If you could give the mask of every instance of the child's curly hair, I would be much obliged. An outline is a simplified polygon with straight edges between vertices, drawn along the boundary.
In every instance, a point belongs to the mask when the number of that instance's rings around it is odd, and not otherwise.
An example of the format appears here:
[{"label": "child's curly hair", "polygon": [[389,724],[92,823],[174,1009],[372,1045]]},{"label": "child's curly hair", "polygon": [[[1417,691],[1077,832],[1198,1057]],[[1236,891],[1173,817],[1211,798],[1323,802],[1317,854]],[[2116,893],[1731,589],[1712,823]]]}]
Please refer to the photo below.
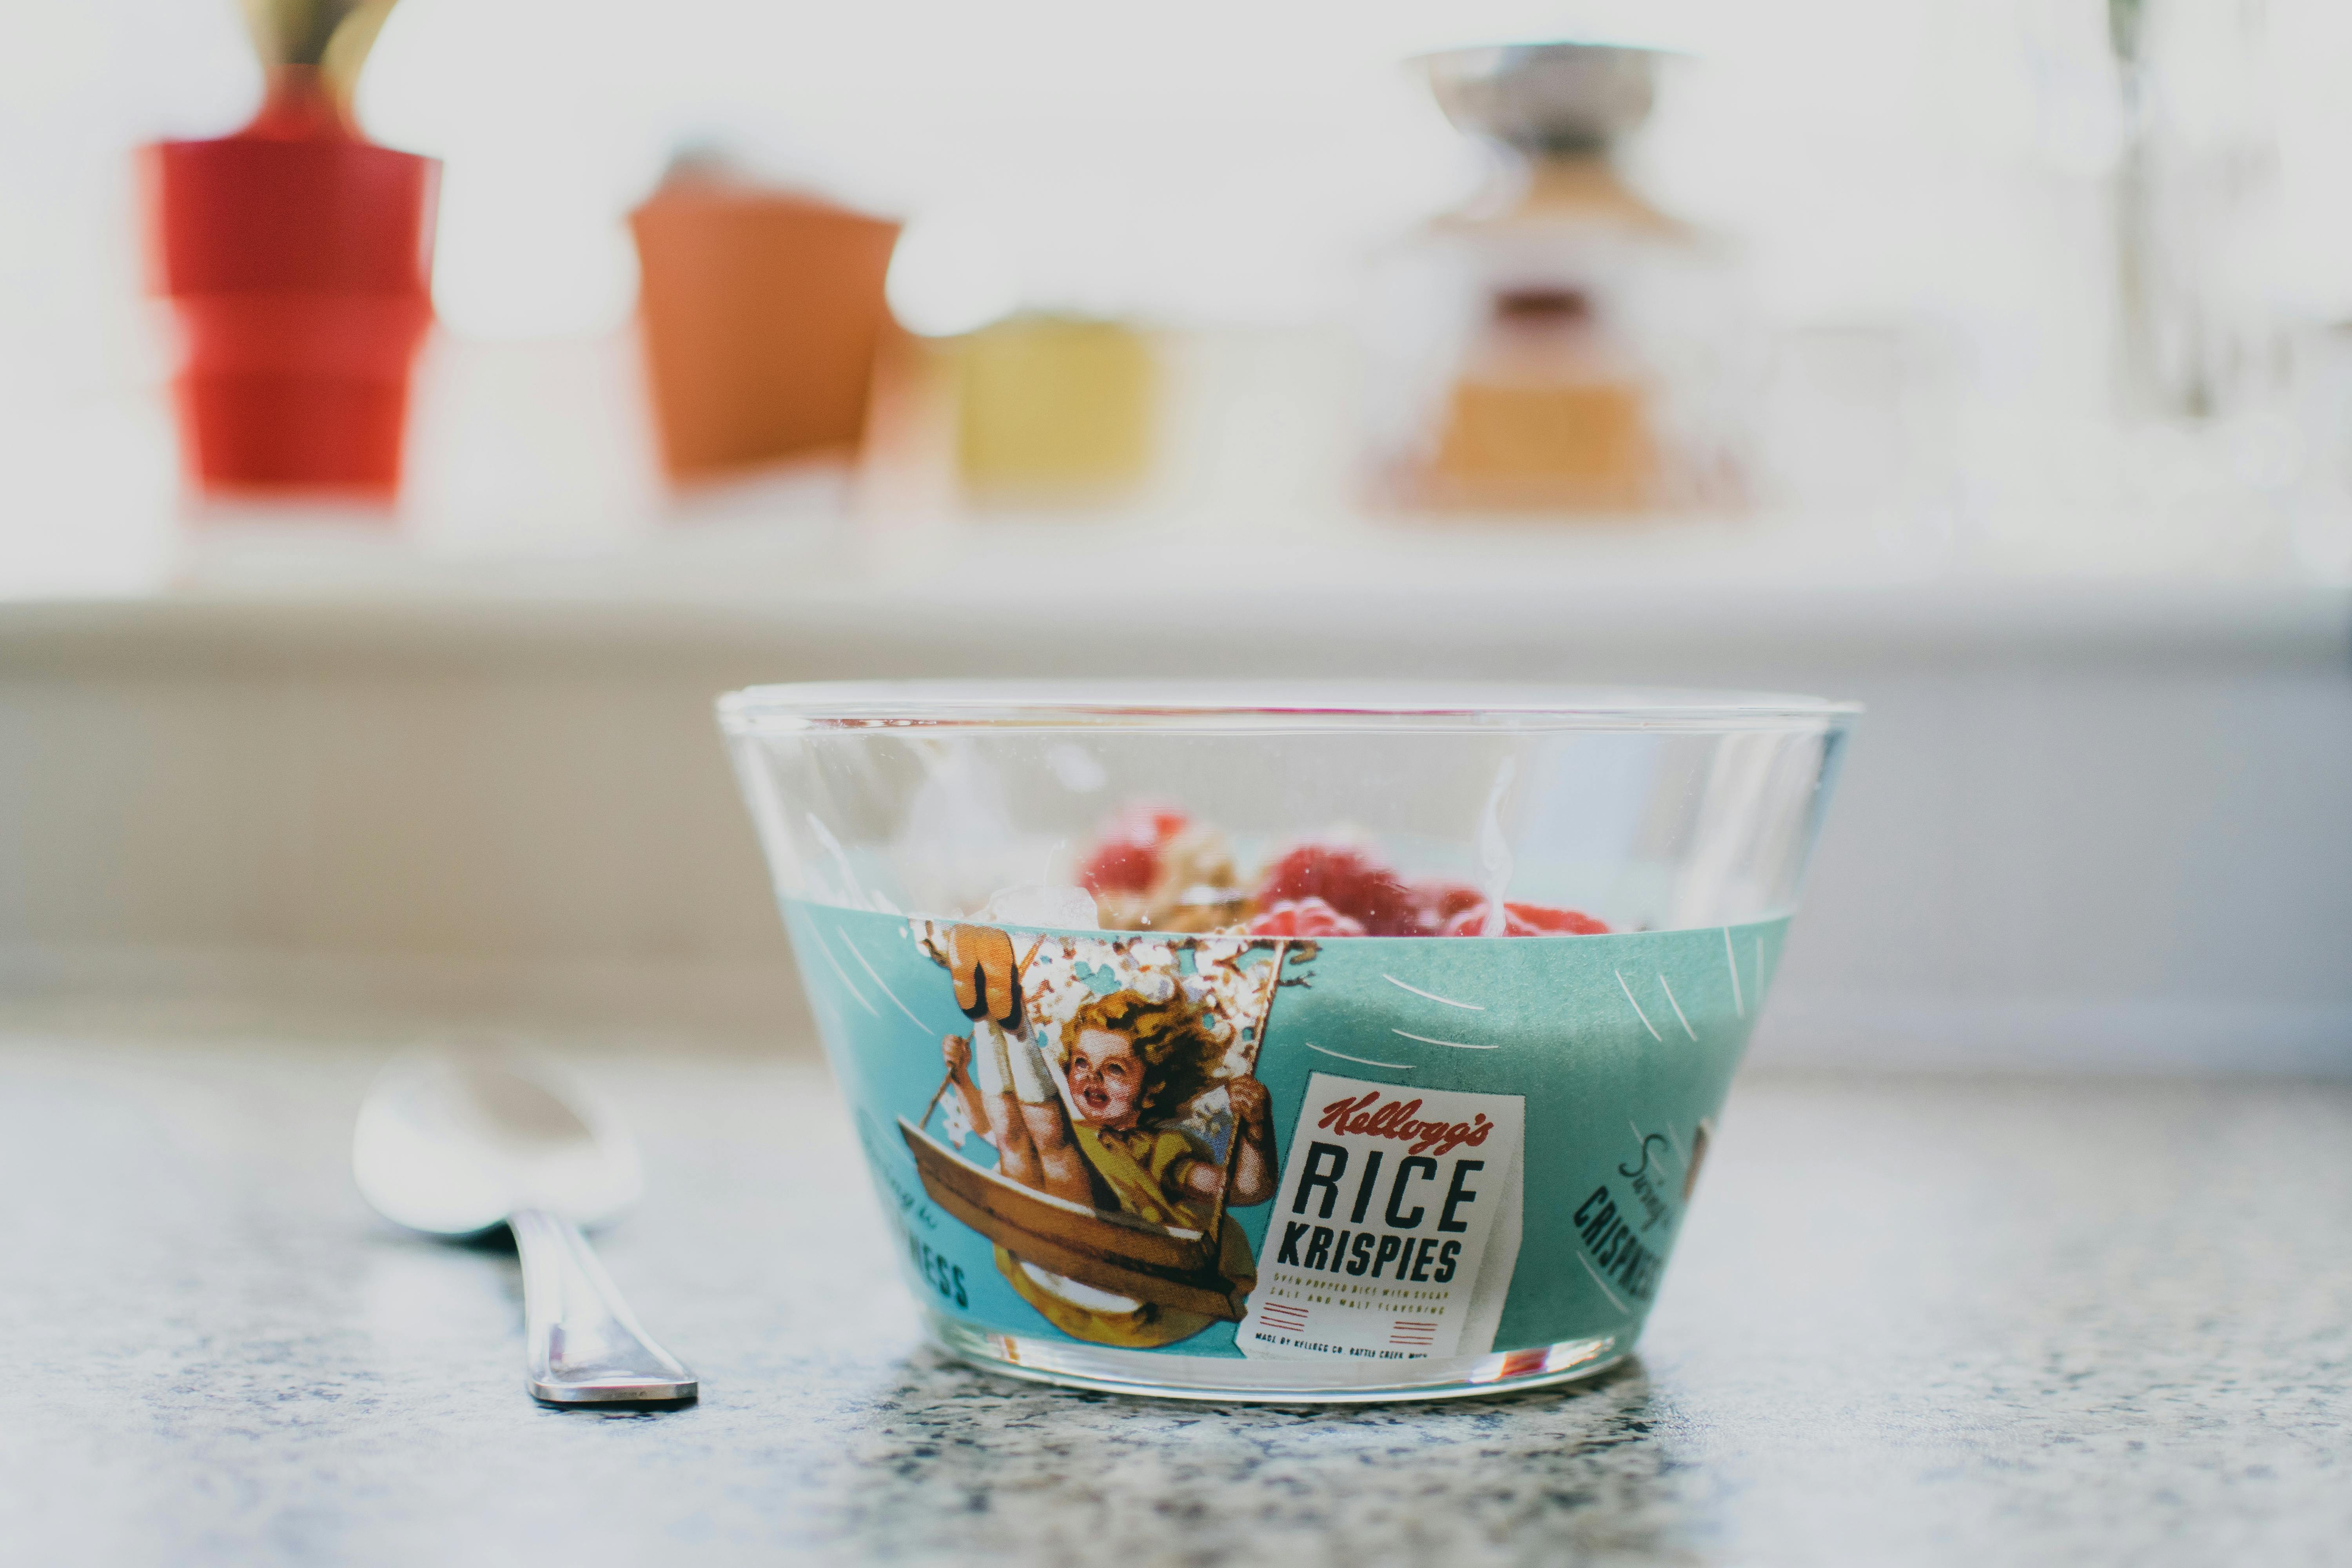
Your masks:
[{"label": "child's curly hair", "polygon": [[1133,989],[1090,998],[1062,1025],[1059,1038],[1065,1063],[1070,1058],[1081,1033],[1091,1029],[1128,1037],[1145,1068],[1145,1082],[1139,1103],[1144,1110],[1173,1110],[1205,1091],[1224,1050],[1204,1024],[1202,1009],[1180,994],[1163,1002],[1152,1002]]}]

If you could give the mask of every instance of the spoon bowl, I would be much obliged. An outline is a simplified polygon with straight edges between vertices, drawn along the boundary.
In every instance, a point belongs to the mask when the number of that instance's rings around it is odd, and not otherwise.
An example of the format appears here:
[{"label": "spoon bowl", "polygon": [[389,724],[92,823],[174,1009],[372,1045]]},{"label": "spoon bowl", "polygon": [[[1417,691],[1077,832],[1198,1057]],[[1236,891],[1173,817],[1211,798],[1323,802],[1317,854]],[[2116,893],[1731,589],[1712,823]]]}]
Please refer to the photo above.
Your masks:
[{"label": "spoon bowl", "polygon": [[525,1275],[527,1384],[535,1398],[556,1404],[682,1401],[698,1396],[698,1381],[639,1328],[579,1228],[613,1218],[642,1191],[642,1172],[633,1143],[617,1121],[539,1059],[512,1050],[423,1047],[400,1055],[383,1070],[363,1103],[354,1131],[352,1173],[362,1194],[384,1217],[413,1231],[449,1239],[474,1237],[505,1224],[512,1230]]},{"label": "spoon bowl", "polygon": [[404,1053],[383,1069],[363,1104],[354,1133],[353,1173],[362,1194],[380,1213],[406,1228],[452,1238],[476,1236],[502,1225],[519,1208],[542,1208],[586,1227],[610,1221],[642,1192],[642,1173],[633,1142],[616,1121],[540,1061],[510,1050],[464,1052],[429,1047]]}]

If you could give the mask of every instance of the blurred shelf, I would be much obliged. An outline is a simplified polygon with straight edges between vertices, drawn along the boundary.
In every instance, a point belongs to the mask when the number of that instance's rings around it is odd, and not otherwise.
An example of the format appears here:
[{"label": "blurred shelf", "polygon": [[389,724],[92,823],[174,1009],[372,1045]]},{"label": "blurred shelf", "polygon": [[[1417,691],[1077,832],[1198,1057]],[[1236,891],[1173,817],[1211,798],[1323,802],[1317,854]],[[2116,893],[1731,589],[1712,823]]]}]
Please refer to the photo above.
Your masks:
[{"label": "blurred shelf", "polygon": [[890,648],[889,666],[947,667],[974,645],[1060,667],[1086,647],[1160,646],[1172,672],[1248,667],[1255,648],[1277,668],[1305,650],[1415,647],[1473,658],[1483,649],[1727,654],[1744,647],[1872,659],[2195,656],[2343,667],[2352,656],[2352,587],[2284,574],[2231,576],[2029,574],[1912,558],[1753,523],[1268,526],[1133,525],[1072,519],[862,530],[824,523],[694,525],[560,550],[458,550],[396,533],[289,528],[184,537],[152,560],[143,576],[76,592],[0,595],[0,658],[15,668],[47,663],[328,660],[433,664],[760,656],[796,668],[806,653]]},{"label": "blurred shelf", "polygon": [[440,535],[211,534],[143,559],[110,587],[0,598],[0,853],[16,896],[0,907],[0,989],[162,995],[205,993],[696,1026],[753,1035],[799,1013],[767,889],[710,716],[716,694],[750,682],[887,677],[1339,677],[1738,687],[1824,692],[1869,705],[1777,1005],[1814,1059],[1883,1060],[1895,1036],[1921,1061],[2124,1063],[2343,1072],[2352,986],[2339,952],[2352,908],[2352,592],[2288,576],[2030,576],[1767,522],[1524,529],[1390,526],[1268,511],[1239,522],[1003,521],[885,531],[835,523],[685,524],[626,538],[489,548]]}]

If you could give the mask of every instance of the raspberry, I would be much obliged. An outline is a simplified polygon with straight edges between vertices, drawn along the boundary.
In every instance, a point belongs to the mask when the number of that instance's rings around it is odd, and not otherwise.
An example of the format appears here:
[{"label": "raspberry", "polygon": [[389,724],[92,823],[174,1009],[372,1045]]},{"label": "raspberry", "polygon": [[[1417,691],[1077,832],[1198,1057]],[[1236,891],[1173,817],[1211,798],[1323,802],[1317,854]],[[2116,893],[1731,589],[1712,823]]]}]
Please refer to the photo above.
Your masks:
[{"label": "raspberry", "polygon": [[1092,893],[1118,890],[1141,892],[1150,888],[1158,873],[1159,855],[1150,845],[1117,841],[1100,844],[1077,870],[1077,882]]},{"label": "raspberry", "polygon": [[1147,891],[1156,883],[1160,868],[1160,851],[1190,825],[1190,817],[1179,809],[1147,802],[1134,802],[1122,808],[1102,829],[1096,847],[1081,864],[1077,875],[1078,883],[1097,895],[1108,890]]},{"label": "raspberry", "polygon": [[1421,912],[1423,925],[1432,931],[1441,931],[1452,918],[1466,909],[1484,906],[1486,897],[1476,889],[1465,884],[1437,881],[1423,881],[1414,885],[1412,891]]},{"label": "raspberry", "polygon": [[1430,933],[1413,892],[1390,869],[1359,849],[1343,846],[1309,843],[1292,847],[1267,868],[1256,895],[1260,905],[1271,908],[1285,901],[1319,900],[1339,913],[1360,922],[1367,933],[1376,935],[1423,935]]},{"label": "raspberry", "polygon": [[1339,912],[1320,898],[1310,897],[1303,900],[1278,903],[1255,917],[1246,926],[1246,933],[1253,936],[1318,937],[1366,935],[1365,927],[1359,921]]},{"label": "raspberry", "polygon": [[[1574,910],[1507,901],[1504,906],[1506,919],[1503,935],[1513,937],[1565,934],[1608,934],[1611,929],[1606,923]],[[1487,906],[1484,900],[1461,910],[1445,921],[1442,934],[1450,937],[1484,935]]]},{"label": "raspberry", "polygon": [[1106,826],[1102,835],[1103,840],[1130,842],[1162,847],[1191,825],[1189,815],[1176,807],[1148,801],[1135,801],[1122,807]]},{"label": "raspberry", "polygon": [[1558,907],[1506,902],[1507,934],[1610,934],[1612,929],[1606,922],[1578,910]]}]

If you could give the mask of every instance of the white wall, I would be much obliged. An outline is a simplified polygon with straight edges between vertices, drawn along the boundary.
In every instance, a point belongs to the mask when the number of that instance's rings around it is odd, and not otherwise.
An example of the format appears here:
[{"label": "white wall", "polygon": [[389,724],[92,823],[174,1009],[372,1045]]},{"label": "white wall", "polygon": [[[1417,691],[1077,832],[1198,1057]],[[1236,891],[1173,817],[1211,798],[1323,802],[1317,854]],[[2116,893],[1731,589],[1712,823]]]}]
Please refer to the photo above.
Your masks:
[{"label": "white wall", "polygon": [[1326,673],[1727,684],[1815,690],[1869,702],[1760,1047],[1785,1060],[2352,1072],[2352,623],[2340,593],[2096,591],[1657,592],[1539,584],[1475,604],[1272,589],[1225,606],[1223,633],[1176,640],[1076,601],[1051,646],[1012,634],[949,583],[888,601],[818,594],[733,606],[155,605],[24,607],[0,624],[0,972],[20,994],[104,984],[160,995],[202,991],[769,1035],[801,1030],[782,938],[708,710],[716,691],[764,679],[897,674]]}]

